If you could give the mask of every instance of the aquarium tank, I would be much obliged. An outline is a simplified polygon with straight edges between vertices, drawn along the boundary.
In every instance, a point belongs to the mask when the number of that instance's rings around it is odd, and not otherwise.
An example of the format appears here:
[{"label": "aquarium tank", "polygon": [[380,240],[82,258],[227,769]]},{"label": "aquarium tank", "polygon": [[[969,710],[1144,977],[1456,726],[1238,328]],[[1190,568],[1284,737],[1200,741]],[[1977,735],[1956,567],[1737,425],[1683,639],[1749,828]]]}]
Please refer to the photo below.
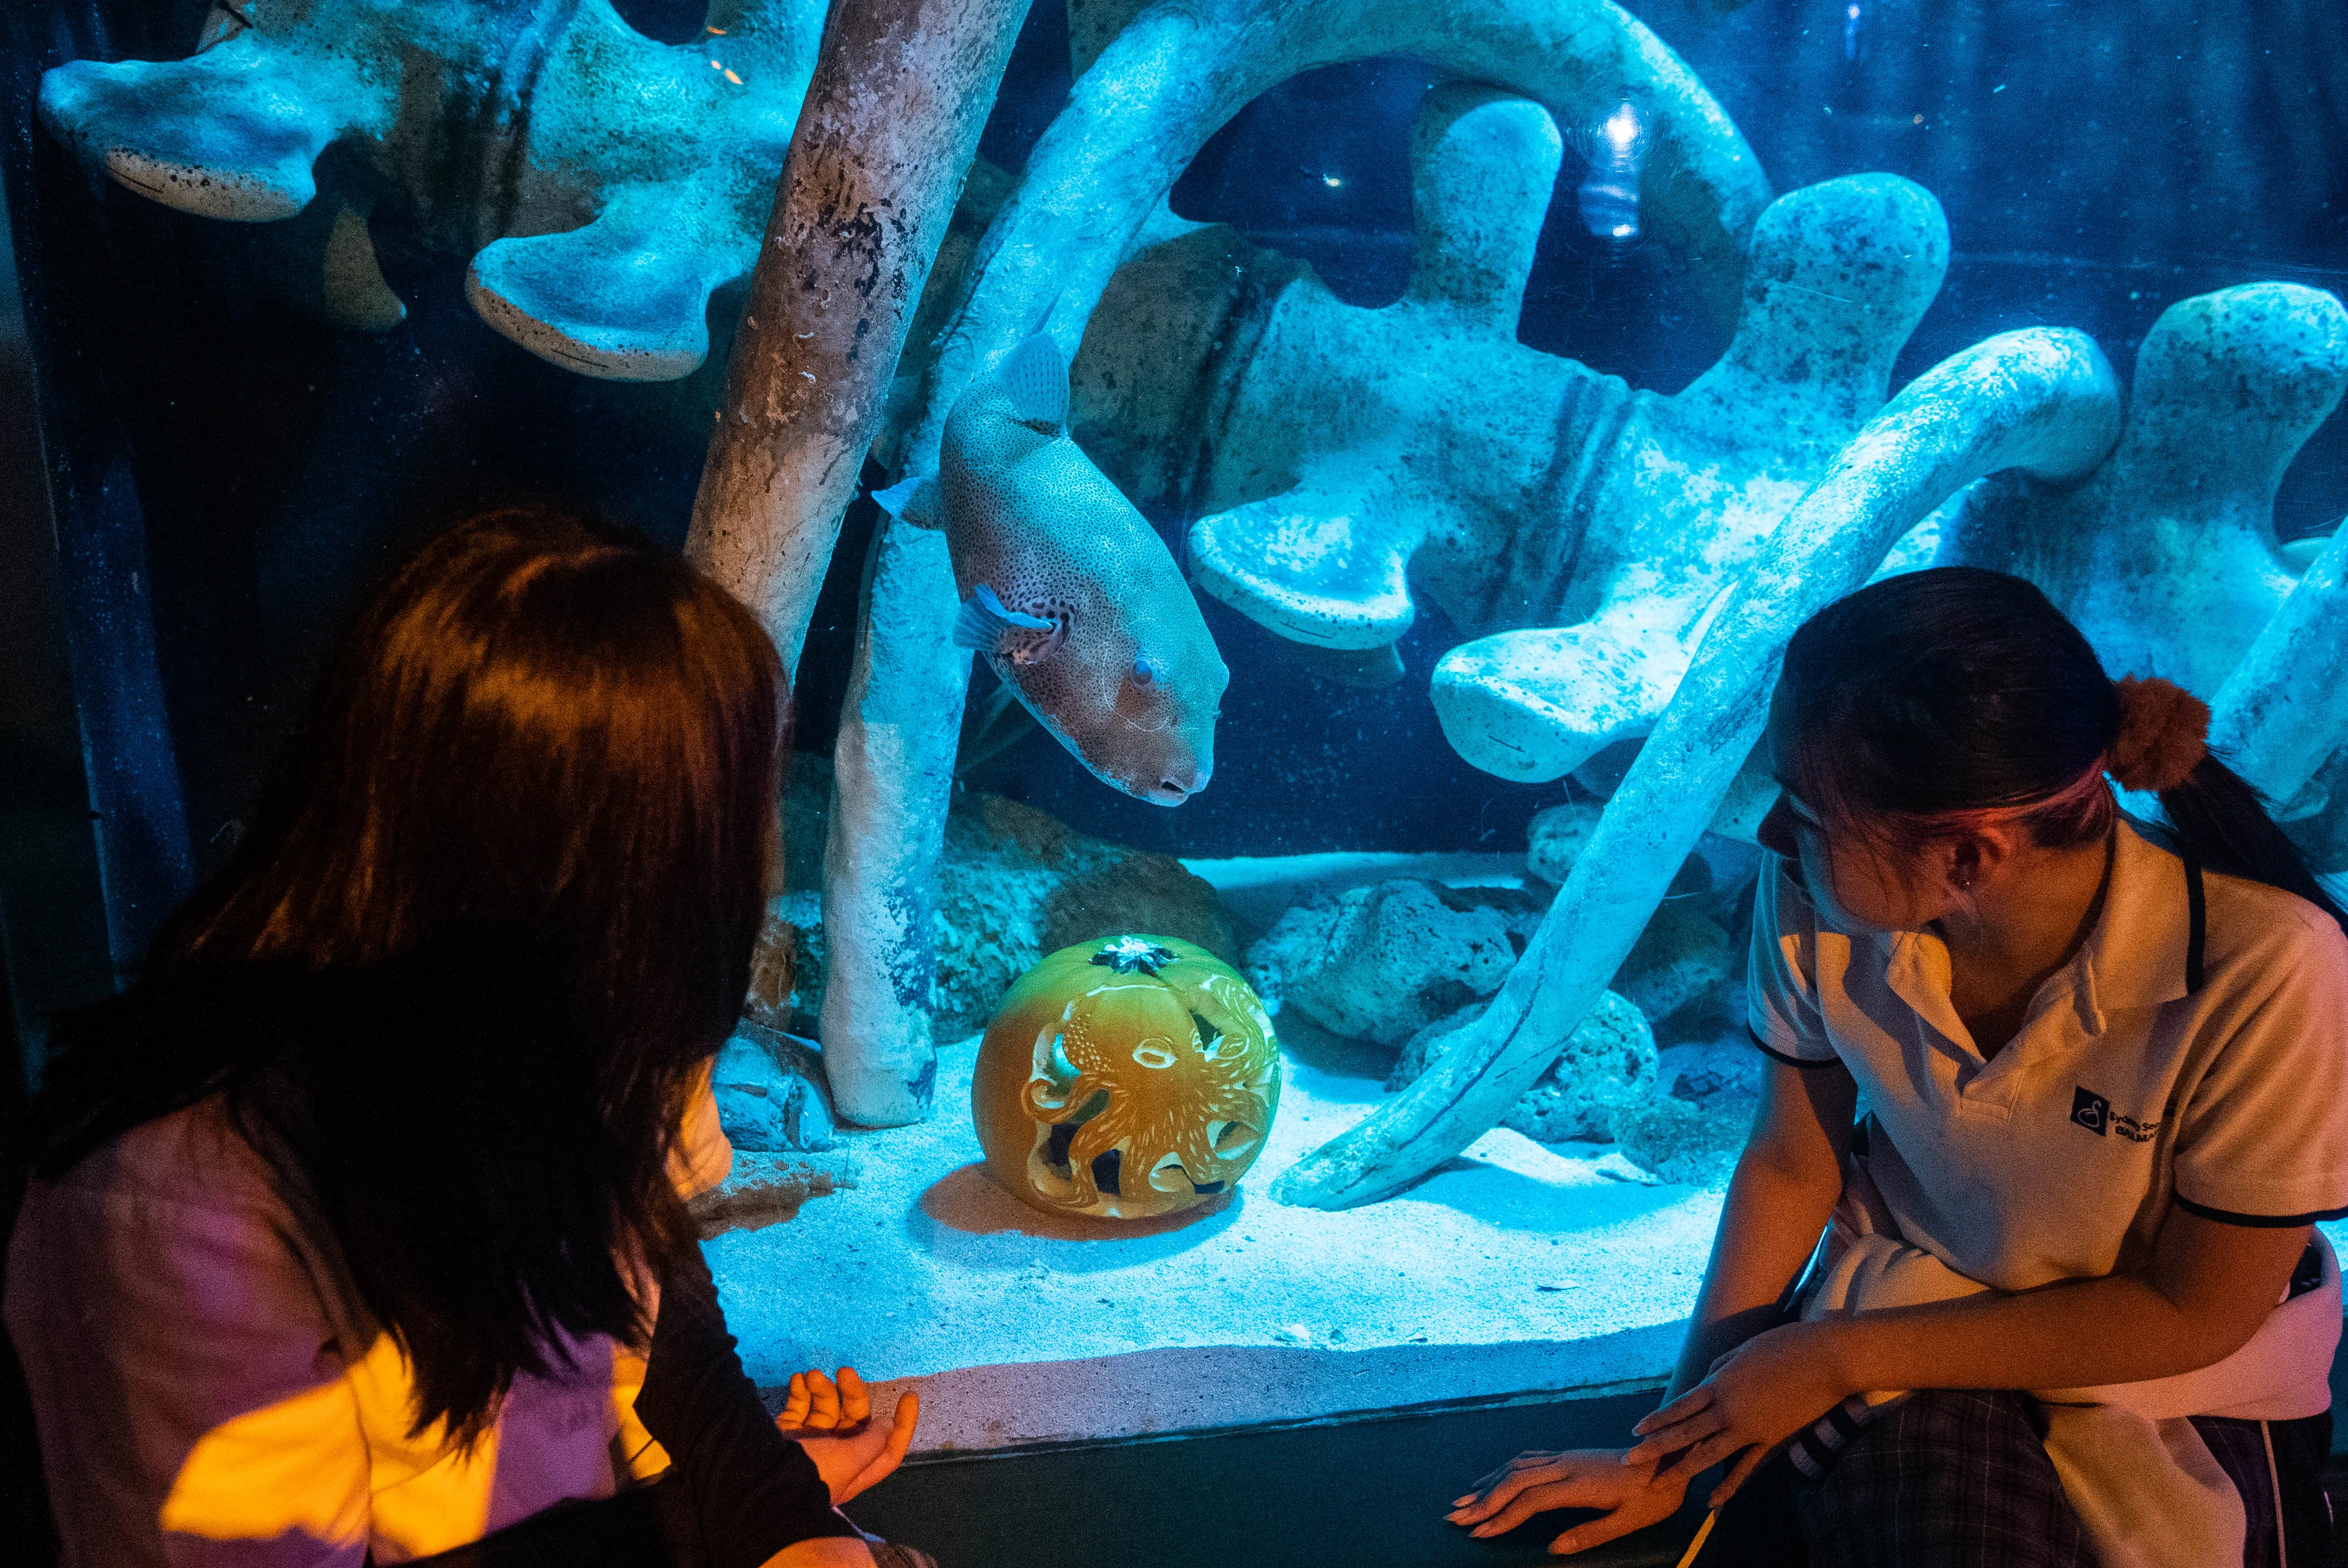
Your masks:
[{"label": "aquarium tank", "polygon": [[[38,1077],[47,1013],[119,983],[168,910],[233,845],[258,771],[343,615],[400,551],[468,510],[538,497],[577,505],[685,550],[765,615],[793,669],[796,712],[781,860],[743,1020],[715,1074],[735,1173],[701,1212],[731,1325],[762,1387],[819,1362],[922,1389],[931,1460],[1648,1389],[1673,1359],[1759,1081],[1742,993],[1768,769],[1754,752],[1777,654],[1807,613],[1879,575],[1957,561],[2027,575],[2083,626],[2108,667],[2186,685],[2315,867],[2348,873],[2348,9],[2319,0],[994,0],[950,65],[901,62],[863,111],[850,87],[932,6],[768,0],[19,0],[5,17],[5,701],[9,781],[0,899],[21,1091]],[[806,194],[842,169],[866,197]]]}]

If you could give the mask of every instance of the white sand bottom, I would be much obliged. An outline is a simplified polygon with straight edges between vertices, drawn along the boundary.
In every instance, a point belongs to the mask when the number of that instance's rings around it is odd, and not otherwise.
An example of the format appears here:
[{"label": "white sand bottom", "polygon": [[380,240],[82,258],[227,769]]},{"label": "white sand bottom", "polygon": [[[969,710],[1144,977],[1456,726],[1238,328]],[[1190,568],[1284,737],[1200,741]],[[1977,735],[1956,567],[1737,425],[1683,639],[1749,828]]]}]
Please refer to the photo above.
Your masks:
[{"label": "white sand bottom", "polygon": [[1234,1193],[1190,1214],[1129,1225],[1053,1216],[1017,1201],[986,1177],[967,1112],[975,1037],[941,1051],[934,1121],[913,1127],[850,1134],[859,1186],[808,1202],[790,1223],[720,1236],[706,1248],[746,1365],[762,1388],[778,1387],[800,1367],[847,1365],[922,1390],[922,1452],[1153,1436],[1550,1396],[1660,1380],[1675,1354],[1719,1210],[1719,1194],[1654,1184],[1604,1145],[1546,1146],[1498,1129],[1400,1198],[1333,1214],[1278,1204],[1268,1189],[1287,1166],[1376,1107],[1390,1054],[1340,1043],[1283,1017],[1286,1082],[1266,1152]]},{"label": "white sand bottom", "polygon": [[[791,1223],[723,1235],[706,1248],[747,1368],[767,1389],[803,1367],[849,1365],[923,1392],[919,1452],[1148,1437],[1588,1393],[1661,1382],[1676,1354],[1719,1213],[1720,1194],[1655,1184],[1605,1145],[1546,1146],[1498,1129],[1399,1198],[1340,1214],[1290,1207],[1271,1199],[1271,1182],[1304,1153],[1361,1120],[1380,1102],[1392,1053],[1334,1041],[1291,1011],[1278,1020],[1288,1068],[1281,1105],[1265,1153],[1234,1193],[1189,1214],[1131,1225],[1066,1219],[1025,1206],[986,1178],[967,1109],[975,1037],[941,1051],[934,1121],[915,1127],[848,1134],[860,1185],[806,1204]],[[1245,943],[1301,898],[1396,876],[1423,876],[1459,886],[1522,883],[1523,856],[1334,854],[1185,863],[1217,886]],[[2348,1252],[2348,1224],[2323,1227]]]}]

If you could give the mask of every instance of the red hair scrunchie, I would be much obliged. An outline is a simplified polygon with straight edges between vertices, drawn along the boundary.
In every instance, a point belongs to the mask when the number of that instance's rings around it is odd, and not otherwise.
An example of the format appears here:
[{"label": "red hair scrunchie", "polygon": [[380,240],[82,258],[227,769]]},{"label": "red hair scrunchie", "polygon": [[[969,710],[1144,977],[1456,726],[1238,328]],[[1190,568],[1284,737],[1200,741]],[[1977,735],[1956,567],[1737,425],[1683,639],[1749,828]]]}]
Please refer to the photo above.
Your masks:
[{"label": "red hair scrunchie", "polygon": [[2129,676],[2115,683],[2120,708],[2120,727],[2111,749],[2109,771],[2125,790],[2158,794],[2182,784],[2207,754],[2210,711],[2206,703],[2168,680]]}]

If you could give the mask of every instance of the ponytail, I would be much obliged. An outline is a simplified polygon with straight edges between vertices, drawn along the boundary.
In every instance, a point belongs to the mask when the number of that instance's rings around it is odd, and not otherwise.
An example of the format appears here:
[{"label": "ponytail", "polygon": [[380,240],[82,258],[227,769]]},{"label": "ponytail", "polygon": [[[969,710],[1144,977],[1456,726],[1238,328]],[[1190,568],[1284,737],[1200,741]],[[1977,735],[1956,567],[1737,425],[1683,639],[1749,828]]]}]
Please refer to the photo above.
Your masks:
[{"label": "ponytail", "polygon": [[2206,703],[2167,680],[2127,677],[2116,683],[2120,724],[2109,748],[2109,772],[2124,789],[2155,794],[2182,846],[2209,868],[2281,888],[2318,907],[2348,932],[2348,916],[2313,876],[2295,847],[2271,817],[2258,791],[2210,752],[2207,739],[2211,712]]},{"label": "ponytail", "polygon": [[2180,843],[2212,870],[2260,882],[2288,891],[2317,907],[2348,932],[2348,912],[2318,882],[2295,846],[2271,817],[2258,791],[2211,753],[2205,753],[2182,782],[2157,794],[2164,814]]}]

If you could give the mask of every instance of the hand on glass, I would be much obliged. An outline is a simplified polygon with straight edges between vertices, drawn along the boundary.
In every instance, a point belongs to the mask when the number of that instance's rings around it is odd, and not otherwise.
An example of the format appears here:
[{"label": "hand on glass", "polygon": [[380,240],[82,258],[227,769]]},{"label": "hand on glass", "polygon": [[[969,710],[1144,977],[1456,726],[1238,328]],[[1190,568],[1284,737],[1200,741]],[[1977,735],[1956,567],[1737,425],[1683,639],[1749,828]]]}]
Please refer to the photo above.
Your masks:
[{"label": "hand on glass", "polygon": [[1828,1325],[1792,1324],[1767,1330],[1728,1351],[1713,1363],[1702,1383],[1637,1424],[1632,1430],[1643,1440],[1625,1455],[1625,1463],[1654,1465],[1673,1455],[1668,1474],[1685,1481],[1714,1464],[1743,1453],[1714,1491],[1707,1506],[1719,1509],[1766,1459],[1852,1393],[1836,1364]]},{"label": "hand on glass", "polygon": [[1601,1515],[1569,1529],[1549,1543],[1552,1554],[1568,1554],[1593,1547],[1671,1516],[1680,1507],[1690,1471],[1680,1468],[1659,1479],[1653,1458],[1632,1464],[1620,1450],[1524,1452],[1479,1481],[1473,1491],[1458,1499],[1448,1521],[1471,1527],[1471,1534],[1481,1538],[1502,1534],[1540,1512],[1566,1508],[1600,1510]]},{"label": "hand on glass", "polygon": [[836,1505],[848,1501],[894,1472],[908,1449],[919,1419],[919,1396],[910,1391],[901,1395],[892,1416],[872,1419],[868,1388],[853,1368],[839,1368],[837,1383],[818,1368],[793,1375],[777,1425],[783,1434],[798,1441],[816,1464]]}]

